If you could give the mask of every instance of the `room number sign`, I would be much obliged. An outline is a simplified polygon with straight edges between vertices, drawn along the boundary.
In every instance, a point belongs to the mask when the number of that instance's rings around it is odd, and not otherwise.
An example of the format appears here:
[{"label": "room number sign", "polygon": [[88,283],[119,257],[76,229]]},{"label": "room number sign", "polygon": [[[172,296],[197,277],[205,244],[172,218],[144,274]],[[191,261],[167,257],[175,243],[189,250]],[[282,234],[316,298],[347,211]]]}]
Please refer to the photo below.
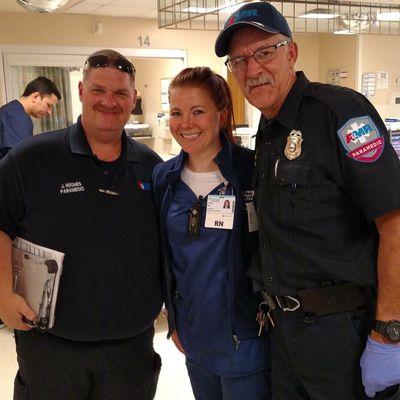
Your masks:
[{"label": "room number sign", "polygon": [[150,40],[148,35],[146,36],[141,36],[137,37],[138,42],[139,40],[140,47],[149,47],[150,45]]}]

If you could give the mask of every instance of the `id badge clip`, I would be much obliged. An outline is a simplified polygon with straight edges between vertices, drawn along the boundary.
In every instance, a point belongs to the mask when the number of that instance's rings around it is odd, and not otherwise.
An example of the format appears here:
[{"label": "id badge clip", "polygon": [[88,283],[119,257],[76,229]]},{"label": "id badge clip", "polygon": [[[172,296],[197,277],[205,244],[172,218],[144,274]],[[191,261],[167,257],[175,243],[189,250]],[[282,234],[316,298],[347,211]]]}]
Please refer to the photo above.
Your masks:
[{"label": "id badge clip", "polygon": [[188,229],[187,232],[189,239],[198,239],[200,235],[200,230],[202,215],[202,201],[203,197],[201,196],[200,195],[197,201],[194,206],[189,209]]}]

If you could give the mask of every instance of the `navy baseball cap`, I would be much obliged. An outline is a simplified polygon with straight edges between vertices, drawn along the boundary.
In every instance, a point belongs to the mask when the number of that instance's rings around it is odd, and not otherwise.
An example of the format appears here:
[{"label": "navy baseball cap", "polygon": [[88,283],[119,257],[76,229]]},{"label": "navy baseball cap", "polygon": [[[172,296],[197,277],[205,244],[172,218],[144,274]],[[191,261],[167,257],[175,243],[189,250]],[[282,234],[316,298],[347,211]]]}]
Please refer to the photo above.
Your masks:
[{"label": "navy baseball cap", "polygon": [[293,38],[287,22],[280,12],[268,2],[255,2],[246,4],[233,13],[226,21],[223,29],[217,37],[215,45],[215,52],[218,57],[222,57],[228,54],[231,37],[237,29],[248,26],[254,27],[272,34],[280,33],[290,38]]}]

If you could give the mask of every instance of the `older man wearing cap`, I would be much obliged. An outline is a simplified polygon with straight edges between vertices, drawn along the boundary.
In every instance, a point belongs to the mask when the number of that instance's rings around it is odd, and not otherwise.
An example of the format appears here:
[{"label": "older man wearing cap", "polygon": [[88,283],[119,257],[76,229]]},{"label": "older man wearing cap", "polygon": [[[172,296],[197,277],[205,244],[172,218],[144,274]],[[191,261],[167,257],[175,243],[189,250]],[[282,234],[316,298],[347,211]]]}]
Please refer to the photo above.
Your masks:
[{"label": "older man wearing cap", "polygon": [[298,52],[286,19],[268,2],[255,2],[243,6],[228,19],[216,42],[215,49],[218,56],[228,56],[226,64],[236,78],[248,101],[262,112],[257,136],[254,180],[259,228],[260,248],[258,261],[254,262],[249,273],[268,306],[265,311],[271,321],[270,332],[273,399],[297,400],[304,399],[362,399],[366,397],[399,399],[397,385],[400,381],[400,220],[400,165],[384,125],[374,107],[361,94],[346,88],[310,82],[303,73],[294,70]]}]

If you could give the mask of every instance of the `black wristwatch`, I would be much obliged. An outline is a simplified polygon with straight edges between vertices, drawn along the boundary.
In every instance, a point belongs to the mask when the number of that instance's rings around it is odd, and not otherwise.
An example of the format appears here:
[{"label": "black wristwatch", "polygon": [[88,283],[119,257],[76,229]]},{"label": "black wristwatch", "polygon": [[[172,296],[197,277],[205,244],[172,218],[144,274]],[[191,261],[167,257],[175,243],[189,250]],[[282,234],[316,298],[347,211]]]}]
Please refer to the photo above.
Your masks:
[{"label": "black wristwatch", "polygon": [[396,343],[400,343],[400,321],[398,320],[394,320],[386,321],[376,320],[374,330],[379,333],[383,335],[385,338],[391,342]]}]

